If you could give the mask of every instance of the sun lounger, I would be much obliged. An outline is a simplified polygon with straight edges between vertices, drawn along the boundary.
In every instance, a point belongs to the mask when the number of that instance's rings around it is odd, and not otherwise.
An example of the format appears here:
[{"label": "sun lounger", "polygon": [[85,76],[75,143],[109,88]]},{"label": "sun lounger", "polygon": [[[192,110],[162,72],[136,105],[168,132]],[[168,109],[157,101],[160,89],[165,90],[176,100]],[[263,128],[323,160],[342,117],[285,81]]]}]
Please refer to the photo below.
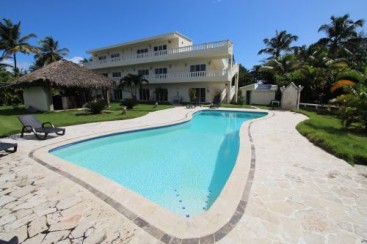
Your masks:
[{"label": "sun lounger", "polygon": [[219,95],[215,96],[212,105],[211,103],[209,107],[212,108],[219,108],[221,103],[220,100],[220,96]]},{"label": "sun lounger", "polygon": [[[10,143],[0,142],[0,151],[4,151],[3,150],[7,152],[16,152],[17,150],[17,143]],[[11,148],[13,148],[12,150],[8,150]]]},{"label": "sun lounger", "polygon": [[50,122],[46,122],[42,123],[34,116],[36,115],[21,115],[19,116],[18,117],[19,121],[21,122],[23,126],[21,134],[21,137],[23,137],[24,133],[31,133],[33,132],[38,139],[46,139],[49,133],[55,133],[58,135],[64,135],[65,133],[65,129],[63,128],[54,127],[54,125]]}]

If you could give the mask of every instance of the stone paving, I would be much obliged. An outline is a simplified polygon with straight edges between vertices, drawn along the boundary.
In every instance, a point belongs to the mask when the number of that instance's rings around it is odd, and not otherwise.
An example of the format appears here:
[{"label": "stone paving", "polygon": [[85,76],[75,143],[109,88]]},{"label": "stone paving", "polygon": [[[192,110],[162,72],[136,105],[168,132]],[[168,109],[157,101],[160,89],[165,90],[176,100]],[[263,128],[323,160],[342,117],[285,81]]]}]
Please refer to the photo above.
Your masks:
[{"label": "stone paving", "polygon": [[[295,125],[306,118],[303,115],[276,111],[272,117],[254,122],[251,128],[256,154],[256,164],[255,175],[248,203],[243,216],[233,229],[219,243],[367,243],[367,175],[350,166],[342,160],[336,158],[311,144],[295,130]],[[126,121],[116,121],[68,127],[66,136],[51,138],[45,141],[38,141],[31,136],[21,139],[16,135],[8,141],[18,141],[18,152],[0,157],[0,240],[9,240],[16,235],[21,243],[156,243],[160,242],[110,206],[81,186],[39,164],[28,157],[29,152],[38,147],[88,134],[109,132],[121,129],[141,127],[174,122],[186,117],[187,110],[182,107],[148,114],[144,117]]]}]

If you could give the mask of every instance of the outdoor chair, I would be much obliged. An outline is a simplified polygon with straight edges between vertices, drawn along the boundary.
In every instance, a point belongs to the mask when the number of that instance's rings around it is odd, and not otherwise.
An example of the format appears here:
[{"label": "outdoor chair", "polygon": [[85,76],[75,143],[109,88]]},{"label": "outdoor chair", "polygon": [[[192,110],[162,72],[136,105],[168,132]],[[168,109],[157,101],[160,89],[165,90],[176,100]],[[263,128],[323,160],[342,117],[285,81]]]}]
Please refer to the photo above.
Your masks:
[{"label": "outdoor chair", "polygon": [[[17,143],[10,143],[0,142],[0,151],[4,151],[3,150],[7,152],[11,152],[13,153],[17,151]],[[11,148],[13,148],[12,150],[8,150]]]},{"label": "outdoor chair", "polygon": [[36,115],[22,115],[18,116],[19,121],[21,122],[23,126],[21,134],[21,137],[23,137],[24,133],[29,133],[33,132],[38,139],[43,139],[43,140],[47,138],[48,134],[52,133],[56,133],[58,135],[64,135],[65,133],[65,129],[63,128],[54,127],[54,125],[50,122],[46,122],[42,123],[34,116]]},{"label": "outdoor chair", "polygon": [[209,107],[212,108],[219,108],[220,106],[220,102],[221,104],[220,100],[220,96],[216,95],[218,96],[215,96],[212,105],[211,103]]}]

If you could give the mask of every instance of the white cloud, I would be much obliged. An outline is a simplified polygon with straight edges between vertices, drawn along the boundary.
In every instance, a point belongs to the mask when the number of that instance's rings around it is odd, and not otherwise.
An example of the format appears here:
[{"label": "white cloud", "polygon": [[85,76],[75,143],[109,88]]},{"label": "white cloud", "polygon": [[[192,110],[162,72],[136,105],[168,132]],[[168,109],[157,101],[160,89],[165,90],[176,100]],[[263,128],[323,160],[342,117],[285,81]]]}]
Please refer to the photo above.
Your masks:
[{"label": "white cloud", "polygon": [[[17,66],[19,70],[24,70],[28,71],[30,66],[33,64],[30,62],[17,62]],[[7,67],[5,68],[9,71],[12,71],[13,69],[13,67],[14,63],[12,59],[4,59],[6,60],[2,60],[1,63],[7,64],[12,66],[11,67]]]},{"label": "white cloud", "polygon": [[80,61],[84,59],[84,58],[76,56],[68,59],[65,59],[72,62],[73,62],[77,64],[80,64]]}]

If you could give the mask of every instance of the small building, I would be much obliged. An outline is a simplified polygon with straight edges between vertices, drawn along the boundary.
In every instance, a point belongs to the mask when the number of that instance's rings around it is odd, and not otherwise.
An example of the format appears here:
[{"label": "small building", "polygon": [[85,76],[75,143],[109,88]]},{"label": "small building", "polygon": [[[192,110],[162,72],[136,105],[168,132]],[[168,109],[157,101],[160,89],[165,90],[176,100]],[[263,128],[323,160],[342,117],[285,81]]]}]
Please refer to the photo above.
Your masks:
[{"label": "small building", "polygon": [[275,85],[258,83],[254,83],[246,86],[241,87],[238,89],[242,91],[242,96],[247,104],[270,105],[271,101],[275,99],[276,92],[279,86]]},{"label": "small building", "polygon": [[286,110],[298,109],[299,108],[300,98],[300,94],[303,88],[302,86],[298,86],[298,87],[292,82],[286,87],[284,86],[280,88],[280,89],[282,93],[281,104],[281,109]]},{"label": "small building", "polygon": [[105,77],[97,74],[90,70],[72,62],[64,60],[60,60],[52,63],[42,68],[36,70],[17,79],[13,86],[18,87],[23,89],[23,95],[25,108],[40,111],[52,111],[56,109],[65,109],[81,107],[85,103],[97,98],[105,99],[109,103],[109,90],[112,84],[112,81]]}]

